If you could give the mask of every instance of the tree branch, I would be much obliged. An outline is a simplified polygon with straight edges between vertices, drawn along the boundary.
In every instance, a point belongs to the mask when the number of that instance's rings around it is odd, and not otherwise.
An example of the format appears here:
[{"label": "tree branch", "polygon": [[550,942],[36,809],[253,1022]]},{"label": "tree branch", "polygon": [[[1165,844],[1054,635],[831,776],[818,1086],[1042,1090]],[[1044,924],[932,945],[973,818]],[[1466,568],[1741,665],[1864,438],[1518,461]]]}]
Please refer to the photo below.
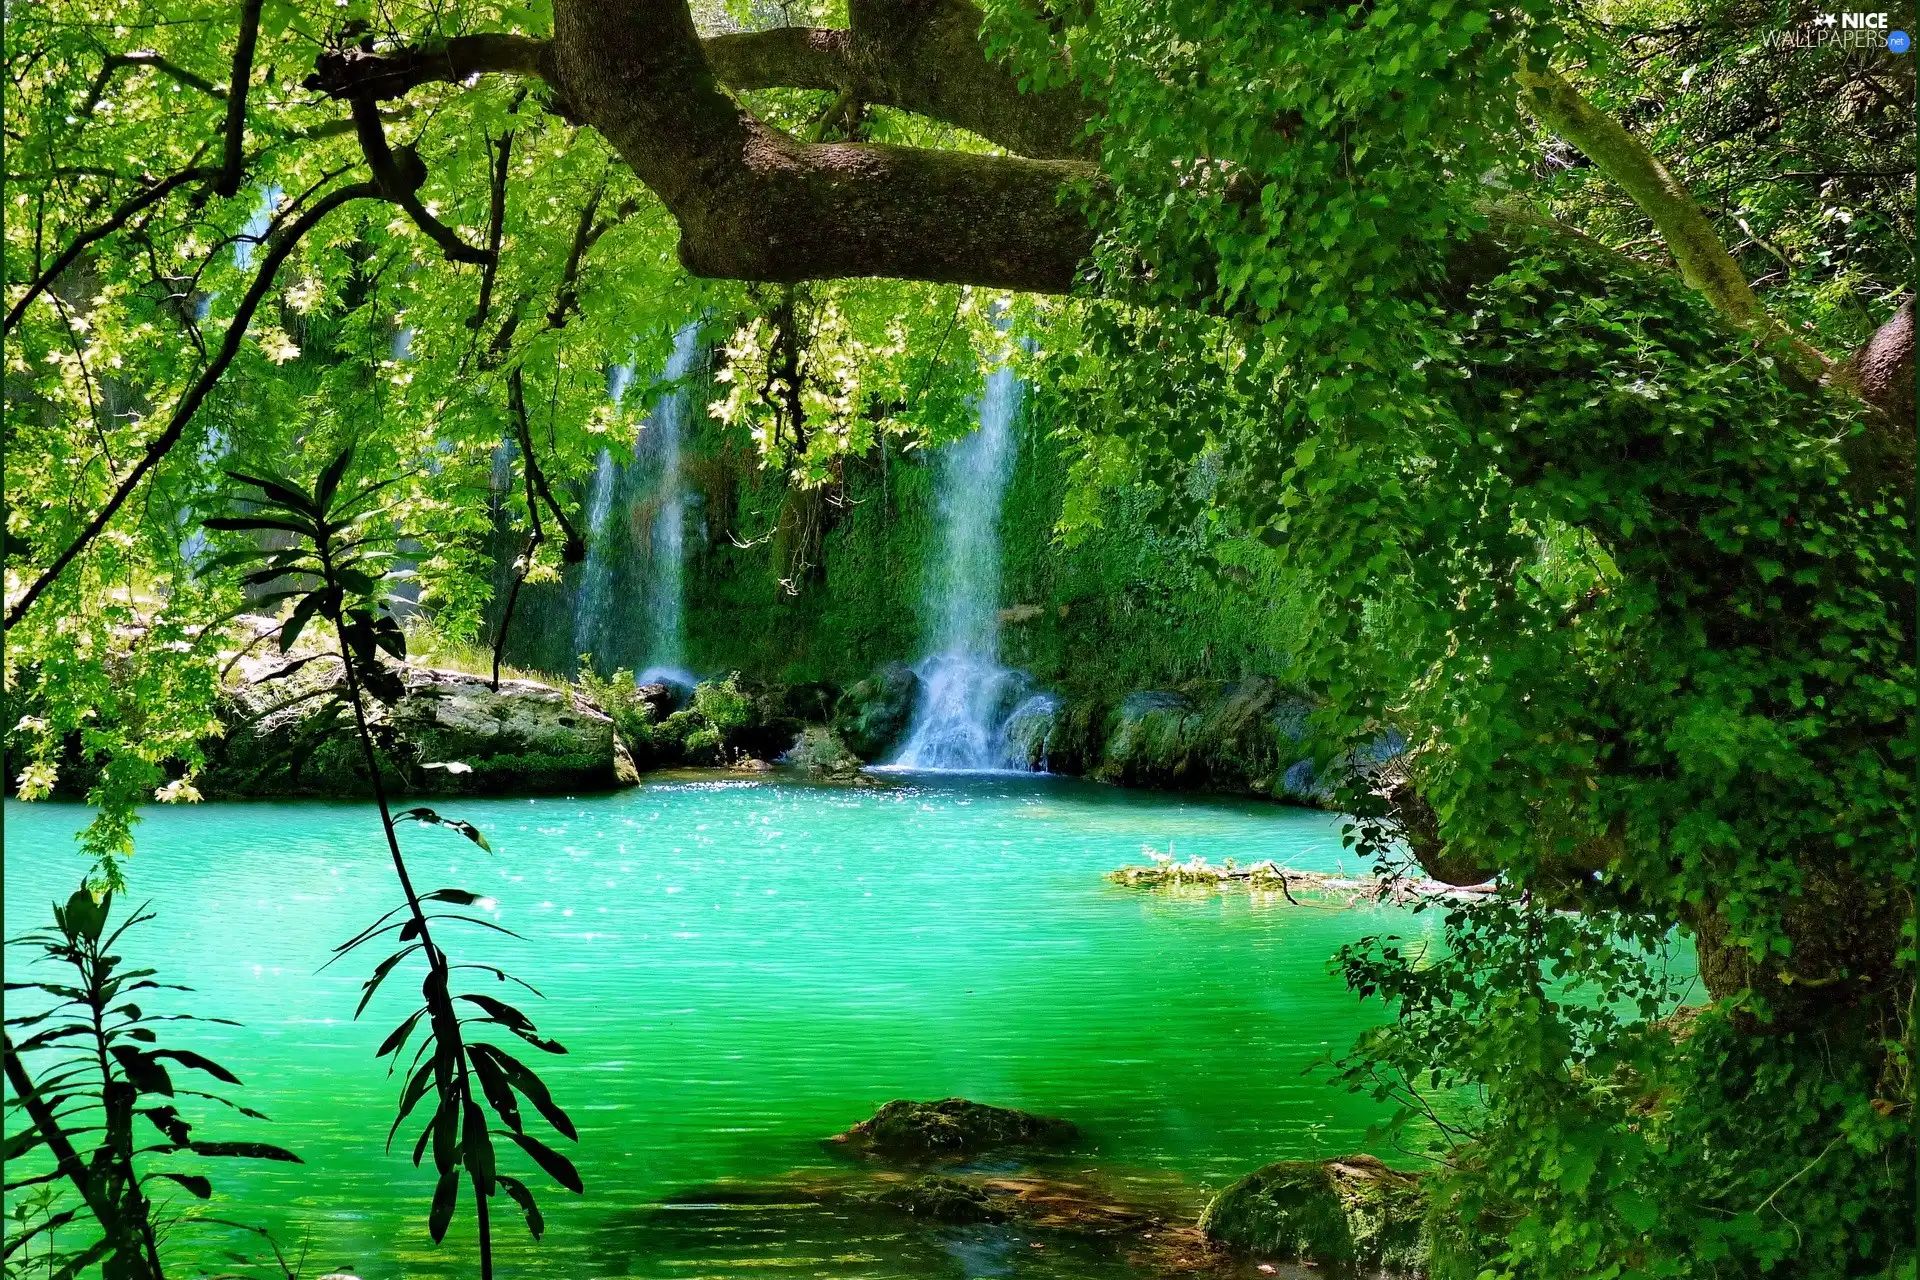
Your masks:
[{"label": "tree branch", "polygon": [[1643,143],[1610,116],[1591,105],[1566,78],[1551,70],[1518,72],[1523,104],[1545,125],[1589,157],[1600,170],[1621,187],[1653,223],[1681,271],[1683,279],[1733,325],[1771,343],[1784,343],[1789,361],[1800,374],[1816,382],[1830,378],[1838,370],[1834,362],[1795,335],[1765,309],[1702,210],[1687,190]]},{"label": "tree branch", "polygon": [[225,120],[223,169],[214,189],[221,195],[230,198],[238,192],[245,169],[244,140],[248,94],[257,42],[263,0],[243,0],[239,37],[235,52]]},{"label": "tree branch", "polygon": [[577,532],[552,494],[547,480],[534,455],[529,420],[525,402],[523,371],[517,364],[508,375],[509,398],[528,481],[534,487],[560,525],[565,539],[561,558],[567,563],[579,563],[586,558],[586,544]]},{"label": "tree branch", "polygon": [[416,195],[425,180],[426,169],[412,148],[403,148],[397,155],[388,145],[377,107],[372,98],[357,97],[352,100],[352,113],[360,143],[381,195],[405,210],[421,231],[441,247],[448,260],[484,266],[493,259],[489,252],[469,246],[428,211]]},{"label": "tree branch", "polygon": [[277,272],[305,235],[334,210],[356,199],[379,198],[383,194],[375,183],[362,183],[340,188],[325,197],[274,238],[253,282],[241,300],[216,354],[177,406],[167,427],[148,445],[141,458],[106,503],[79,534],[36,579],[7,613],[5,627],[10,630],[55,579],[103,530],[145,477],[180,439],[187,425],[237,354],[256,310],[271,288]]},{"label": "tree branch", "polygon": [[77,260],[87,247],[115,233],[140,212],[158,202],[182,185],[213,176],[216,171],[208,167],[192,166],[157,182],[132,198],[101,225],[77,236],[29,287],[27,291],[7,313],[0,325],[0,336],[10,333],[23,317],[30,304]]},{"label": "tree branch", "polygon": [[305,87],[339,99],[366,97],[377,101],[401,97],[419,85],[435,82],[459,82],[477,74],[497,73],[549,80],[550,42],[512,34],[482,34],[455,37],[439,43],[379,52],[357,49],[323,52],[316,61],[316,71],[305,80]]},{"label": "tree branch", "polygon": [[6,1078],[13,1087],[16,1097],[55,1157],[59,1171],[71,1180],[97,1221],[111,1234],[117,1215],[113,1206],[93,1184],[86,1165],[59,1124],[52,1108],[45,1101],[26,1072],[9,1037],[0,1037],[0,1053],[4,1053]]}]

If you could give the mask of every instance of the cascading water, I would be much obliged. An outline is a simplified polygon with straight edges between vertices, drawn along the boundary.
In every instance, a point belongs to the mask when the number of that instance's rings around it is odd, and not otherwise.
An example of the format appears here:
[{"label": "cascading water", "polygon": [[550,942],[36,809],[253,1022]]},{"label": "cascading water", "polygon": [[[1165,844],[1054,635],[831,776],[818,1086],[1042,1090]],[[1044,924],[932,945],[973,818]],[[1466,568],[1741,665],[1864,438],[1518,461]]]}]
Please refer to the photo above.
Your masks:
[{"label": "cascading water", "polygon": [[619,475],[617,466],[608,450],[603,449],[599,455],[588,504],[588,552],[574,600],[574,653],[605,656],[607,610],[612,574],[606,528]]},{"label": "cascading water", "polygon": [[[683,440],[692,397],[686,388],[677,386],[658,406],[648,429],[636,443],[636,457],[651,435],[657,481],[646,595],[647,640],[646,665],[640,677],[690,687],[694,678],[685,671],[684,583],[686,506],[681,459]],[[664,378],[677,383],[691,371],[700,354],[698,324],[689,323],[677,331]]]},{"label": "cascading water", "polygon": [[896,768],[922,770],[1031,770],[1035,759],[1030,745],[1037,721],[1050,721],[1054,703],[1049,695],[1032,693],[1027,676],[999,665],[1000,514],[1015,455],[1014,424],[1024,389],[1010,369],[990,373],[978,409],[979,427],[944,451],[936,466],[937,512],[942,534],[941,554],[927,563],[926,599],[931,626],[929,652],[914,668],[921,683],[906,742],[891,764]]},{"label": "cascading water", "polygon": [[[692,395],[677,385],[661,402],[636,440],[632,462],[622,467],[607,450],[601,453],[588,503],[588,555],[574,597],[575,652],[593,654],[599,666],[630,665],[641,669],[638,679],[692,688],[693,678],[685,669],[684,598],[686,499],[682,469],[682,449]],[[689,324],[678,330],[663,378],[677,382],[691,372],[700,355],[698,324]],[[624,364],[609,372],[608,391],[617,404],[631,385],[633,370]],[[638,595],[639,617],[615,597],[617,592]]]}]

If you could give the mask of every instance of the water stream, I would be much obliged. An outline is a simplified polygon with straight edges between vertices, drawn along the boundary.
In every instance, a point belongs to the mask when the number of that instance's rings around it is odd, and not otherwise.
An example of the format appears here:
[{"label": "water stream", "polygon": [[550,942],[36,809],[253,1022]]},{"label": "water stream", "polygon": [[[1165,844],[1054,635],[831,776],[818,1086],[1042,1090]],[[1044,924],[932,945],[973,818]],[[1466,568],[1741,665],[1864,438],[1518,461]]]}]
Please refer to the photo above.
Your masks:
[{"label": "water stream", "polygon": [[1024,389],[1013,371],[1003,368],[990,372],[978,406],[978,429],[946,448],[936,463],[937,517],[941,532],[940,553],[927,561],[925,591],[929,649],[914,669],[921,683],[905,743],[890,764],[899,769],[981,771],[1032,769],[1034,763],[1026,746],[1036,717],[1050,718],[1054,704],[1048,694],[1032,692],[1026,675],[999,665],[1000,514],[1016,454],[1015,427]]},{"label": "water stream", "polygon": [[[577,582],[573,604],[575,653],[592,653],[602,669],[624,664],[639,669],[641,681],[660,680],[690,688],[694,679],[685,669],[684,592],[687,510],[682,454],[693,396],[677,384],[660,402],[635,441],[632,459],[623,466],[608,450],[601,453],[588,503],[588,557]],[[697,323],[679,329],[662,379],[677,383],[692,371],[701,354]],[[630,388],[634,370],[624,364],[609,372],[609,395],[618,403]]]}]

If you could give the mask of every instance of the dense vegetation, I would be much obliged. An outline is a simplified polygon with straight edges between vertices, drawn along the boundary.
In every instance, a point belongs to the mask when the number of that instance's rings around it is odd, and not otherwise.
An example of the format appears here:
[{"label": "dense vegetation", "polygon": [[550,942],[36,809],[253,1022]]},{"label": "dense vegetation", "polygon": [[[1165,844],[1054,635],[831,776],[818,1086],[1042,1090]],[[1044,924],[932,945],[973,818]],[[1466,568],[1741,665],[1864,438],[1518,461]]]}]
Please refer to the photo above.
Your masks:
[{"label": "dense vegetation", "polygon": [[[1017,363],[1075,477],[1058,534],[1068,544],[1151,495],[1166,536],[1265,557],[1232,577],[1291,600],[1292,672],[1318,696],[1328,757],[1392,727],[1411,744],[1391,774],[1355,780],[1356,838],[1385,861],[1404,848],[1441,879],[1500,873],[1508,898],[1448,915],[1443,956],[1376,939],[1339,959],[1357,992],[1392,999],[1398,1017],[1344,1061],[1349,1081],[1399,1100],[1438,1162],[1428,1182],[1438,1270],[1501,1276],[1914,1275],[1913,374],[1913,64],[1880,48],[1779,46],[1812,12],[1748,0],[1276,5],[1250,0],[931,0],[689,12],[676,3],[395,6],[53,1],[10,14],[6,229],[7,685],[20,796],[46,795],[73,751],[100,772],[86,844],[103,886],[127,877],[136,802],[191,797],[230,616],[248,605],[241,532],[204,529],[230,502],[226,470],[312,477],[351,444],[357,483],[394,477],[376,522],[415,560],[420,601],[445,633],[476,633],[489,609],[502,527],[534,585],[582,558],[579,499],[601,448],[630,446],[651,396],[608,397],[610,368],[661,368],[676,329],[699,321],[722,340],[715,422],[764,487],[776,542],[803,566],[822,495],[869,483],[875,464],[963,433],[983,366]],[[1694,942],[1704,991],[1676,987],[1650,962],[1679,930]]]}]

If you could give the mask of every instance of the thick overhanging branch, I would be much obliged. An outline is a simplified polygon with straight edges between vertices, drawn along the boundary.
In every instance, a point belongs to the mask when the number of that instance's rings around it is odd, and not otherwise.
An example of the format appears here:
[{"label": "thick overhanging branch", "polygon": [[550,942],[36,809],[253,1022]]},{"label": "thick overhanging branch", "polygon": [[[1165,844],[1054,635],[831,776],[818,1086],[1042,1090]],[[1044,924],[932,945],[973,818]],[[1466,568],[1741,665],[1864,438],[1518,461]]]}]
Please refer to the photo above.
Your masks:
[{"label": "thick overhanging branch", "polygon": [[1817,382],[1842,372],[1822,353],[1794,335],[1757,299],[1742,271],[1693,197],[1646,145],[1613,118],[1590,104],[1567,79],[1549,69],[1519,72],[1523,103],[1541,122],[1579,150],[1622,189],[1651,220],[1689,286],[1699,291],[1728,322],[1764,340],[1783,344],[1788,360],[1799,373]]},{"label": "thick overhanging branch", "polygon": [[[913,0],[901,5],[855,0],[848,29],[789,27],[695,39],[718,83],[735,92],[774,88],[810,89],[850,94],[865,103],[893,107],[964,128],[1019,155],[1037,159],[1093,159],[1098,149],[1087,133],[1091,105],[1072,88],[1021,93],[1016,77],[990,59],[978,36],[983,15],[969,0]],[[322,54],[306,86],[338,98],[391,99],[426,83],[463,81],[480,74],[507,74],[541,79],[563,90],[553,70],[554,44],[524,36],[494,34],[457,37],[440,43],[379,51],[352,49]]]},{"label": "thick overhanging branch", "polygon": [[427,210],[416,194],[425,181],[425,169],[414,152],[404,148],[398,155],[390,149],[376,105],[371,98],[360,97],[352,100],[353,117],[361,146],[382,196],[404,209],[419,228],[440,247],[448,260],[484,266],[492,261],[492,253],[468,245]]},{"label": "thick overhanging branch", "polygon": [[761,123],[720,87],[683,0],[629,0],[614,4],[564,0],[556,6],[553,70],[571,107],[608,140],[679,221],[682,263],[697,275],[776,282],[875,275],[1048,292],[1067,291],[1093,240],[1090,225],[1072,193],[1076,184],[1096,180],[1091,164],[848,143],[805,144]]}]

